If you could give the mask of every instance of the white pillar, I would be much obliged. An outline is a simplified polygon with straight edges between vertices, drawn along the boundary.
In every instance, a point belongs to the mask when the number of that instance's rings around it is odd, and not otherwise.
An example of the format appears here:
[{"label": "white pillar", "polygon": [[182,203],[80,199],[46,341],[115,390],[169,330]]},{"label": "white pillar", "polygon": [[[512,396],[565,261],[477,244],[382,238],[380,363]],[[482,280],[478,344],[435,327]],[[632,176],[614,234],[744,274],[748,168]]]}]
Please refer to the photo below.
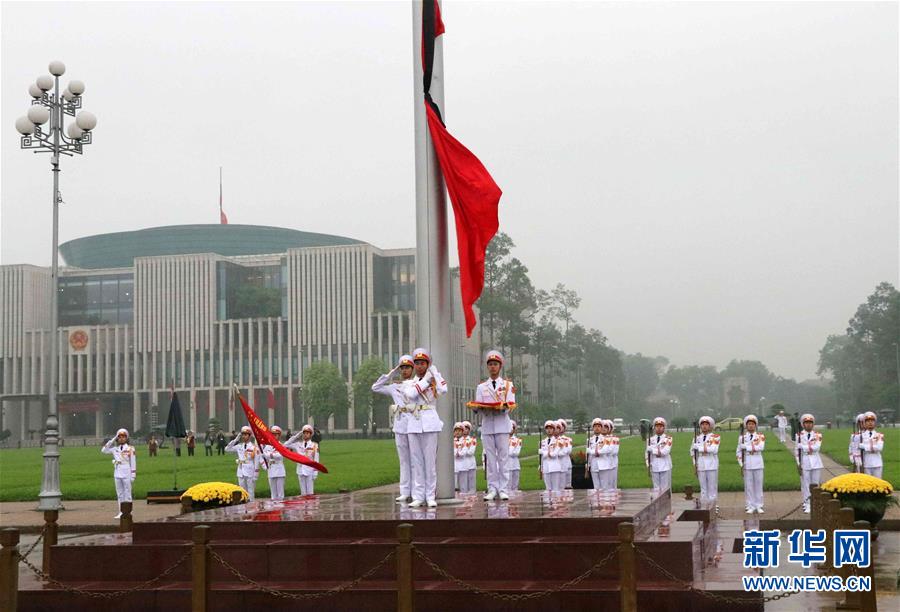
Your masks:
[{"label": "white pillar", "polygon": [[189,428],[196,436],[197,428],[197,417],[196,398],[196,394],[195,389],[191,388],[189,392],[189,400],[190,404],[189,415]]},{"label": "white pillar", "polygon": [[[417,344],[429,349],[435,366],[449,376],[450,356],[450,312],[451,300],[448,251],[447,212],[444,183],[428,129],[424,102],[422,52],[422,29],[423,1],[413,0],[413,34],[416,197],[416,229],[417,241],[416,268]],[[437,498],[445,500],[454,499],[454,472],[452,452],[451,409],[449,395],[438,397],[438,413],[445,426],[439,436],[437,456]],[[444,100],[442,38],[438,37],[435,43],[431,91],[432,98],[446,118]]]},{"label": "white pillar", "polygon": [[133,392],[133,423],[132,425],[134,433],[135,432],[141,429],[142,424],[141,405],[141,400],[139,392]]}]

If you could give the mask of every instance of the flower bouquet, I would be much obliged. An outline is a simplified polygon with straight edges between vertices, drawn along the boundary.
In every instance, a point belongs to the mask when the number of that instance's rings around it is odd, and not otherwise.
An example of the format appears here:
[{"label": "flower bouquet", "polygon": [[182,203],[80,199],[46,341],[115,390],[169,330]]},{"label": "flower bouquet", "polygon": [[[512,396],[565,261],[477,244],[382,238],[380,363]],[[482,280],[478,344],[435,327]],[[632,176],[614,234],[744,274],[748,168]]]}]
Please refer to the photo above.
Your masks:
[{"label": "flower bouquet", "polygon": [[[245,502],[249,499],[248,493],[241,487],[230,483],[220,482],[209,482],[197,484],[184,491],[181,498],[184,504],[187,498],[191,500],[191,510],[198,510],[222,507]],[[235,493],[240,493],[240,502],[237,501],[238,497]]]},{"label": "flower bouquet", "polygon": [[893,491],[892,485],[887,481],[870,475],[859,473],[848,473],[832,478],[820,486],[821,490],[831,493],[833,497],[840,500],[842,507],[850,507],[854,509],[855,520],[866,520],[874,527],[883,517],[888,507],[898,504],[898,500],[892,495]]}]

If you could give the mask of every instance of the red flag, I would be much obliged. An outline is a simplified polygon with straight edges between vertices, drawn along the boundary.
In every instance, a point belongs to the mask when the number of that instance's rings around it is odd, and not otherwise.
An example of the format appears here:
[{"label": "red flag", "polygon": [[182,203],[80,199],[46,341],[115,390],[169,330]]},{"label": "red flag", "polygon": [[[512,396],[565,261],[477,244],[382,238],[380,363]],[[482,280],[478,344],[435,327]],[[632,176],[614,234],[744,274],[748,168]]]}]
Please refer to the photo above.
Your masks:
[{"label": "red flag", "polygon": [[328,473],[327,468],[323,465],[288,449],[280,442],[273,437],[265,423],[259,418],[255,412],[247,403],[241,394],[235,391],[246,416],[249,424],[259,444],[264,445],[271,445],[284,457],[292,461],[306,465],[324,473]]},{"label": "red flag", "polygon": [[428,126],[444,179],[453,207],[456,227],[462,301],[466,324],[466,334],[470,337],[476,323],[473,305],[481,295],[484,284],[485,255],[488,244],[499,228],[498,207],[502,192],[478,158],[448,132],[430,105],[426,103]]},{"label": "red flag", "polygon": [[448,132],[440,116],[440,112],[430,95],[434,54],[435,38],[444,33],[445,29],[436,0],[423,0],[423,86],[428,126],[444,180],[453,206],[456,229],[460,274],[461,294],[466,325],[466,334],[470,338],[476,322],[473,306],[483,292],[485,255],[488,244],[499,228],[498,207],[502,192],[479,159]]},{"label": "red flag", "polygon": [[269,388],[267,391],[267,409],[276,409],[276,400],[275,395],[273,389]]}]

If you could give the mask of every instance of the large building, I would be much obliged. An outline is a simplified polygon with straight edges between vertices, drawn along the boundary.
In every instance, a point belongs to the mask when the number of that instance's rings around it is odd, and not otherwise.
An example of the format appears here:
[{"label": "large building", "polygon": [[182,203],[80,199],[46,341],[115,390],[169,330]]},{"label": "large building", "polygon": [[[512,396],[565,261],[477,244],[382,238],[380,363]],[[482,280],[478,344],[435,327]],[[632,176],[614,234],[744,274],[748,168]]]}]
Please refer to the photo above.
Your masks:
[{"label": "large building", "polygon": [[[415,249],[383,250],[355,239],[270,227],[239,225],[191,225],[154,228],[84,237],[59,246],[64,262],[59,279],[59,405],[62,436],[106,437],[122,425],[144,432],[167,414],[171,387],[178,391],[190,429],[202,432],[212,416],[230,430],[241,424],[244,415],[229,402],[229,388],[235,383],[269,422],[295,429],[310,419],[299,399],[305,369],[323,359],[336,365],[350,386],[361,361],[375,355],[390,365],[416,345]],[[12,439],[38,439],[44,428],[49,381],[50,269],[25,264],[0,266],[0,400],[3,429],[10,429]],[[466,339],[457,282],[453,282],[452,363],[439,365],[450,383],[454,418],[461,418],[481,374],[478,330]],[[329,418],[331,430],[360,430],[350,406]],[[386,415],[375,415],[378,427],[386,427]]]}]

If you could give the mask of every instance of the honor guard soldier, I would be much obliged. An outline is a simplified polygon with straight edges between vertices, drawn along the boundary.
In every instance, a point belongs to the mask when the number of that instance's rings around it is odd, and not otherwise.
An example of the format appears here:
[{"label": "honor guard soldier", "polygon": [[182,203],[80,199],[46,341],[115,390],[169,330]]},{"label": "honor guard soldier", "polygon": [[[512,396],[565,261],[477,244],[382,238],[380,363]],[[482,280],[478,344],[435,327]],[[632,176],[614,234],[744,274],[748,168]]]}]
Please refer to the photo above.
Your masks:
[{"label": "honor guard soldier", "polygon": [[795,440],[796,458],[801,478],[801,494],[803,501],[803,512],[809,514],[811,505],[810,492],[811,484],[819,485],[821,471],[824,466],[819,453],[821,447],[822,435],[814,430],[815,418],[810,414],[804,414],[801,419],[802,432],[798,433]]},{"label": "honor guard soldier", "polygon": [[[261,452],[264,460],[263,464],[268,474],[271,496],[272,501],[283,501],[284,497],[284,486],[286,474],[283,456],[271,445],[263,445]],[[279,426],[274,425],[269,429],[276,441],[280,441],[282,430]]]},{"label": "honor guard soldier", "polygon": [[[393,402],[390,406],[390,413],[393,418],[392,430],[395,437],[395,443],[398,455],[400,468],[400,479],[399,484],[400,494],[395,500],[399,502],[406,502],[411,501],[412,484],[412,470],[411,466],[407,424],[412,406],[407,399],[405,390],[412,385],[414,364],[411,355],[403,355],[400,359],[398,365],[388,373],[379,377],[372,386],[372,391],[378,393],[390,396]],[[399,371],[400,380],[393,380],[393,375]]]},{"label": "honor guard soldier", "polygon": [[606,491],[615,490],[615,467],[613,463],[613,456],[618,454],[618,438],[611,436],[608,440],[606,420],[595,418],[592,422],[593,433],[590,437],[588,443],[588,453],[593,489]]},{"label": "honor guard soldier", "polygon": [[601,451],[601,480],[600,484],[602,489],[608,492],[613,492],[617,490],[617,482],[619,459],[619,437],[614,434],[614,421],[610,419],[603,419],[601,423],[603,436],[604,447]]},{"label": "honor guard soldier", "polygon": [[[123,428],[116,431],[116,436],[107,442],[101,449],[101,453],[113,455],[114,477],[118,503],[127,502],[132,502],[132,485],[136,476],[136,459],[134,447],[129,444],[129,432]],[[121,518],[121,511],[114,517]]]},{"label": "honor guard soldier", "polygon": [[882,478],[883,468],[882,453],[884,446],[884,435],[875,430],[876,422],[876,413],[869,411],[864,414],[864,430],[860,435],[859,447],[862,455],[862,464],[863,470],[866,474],[874,476],[878,478]]},{"label": "honor guard soldier", "polygon": [[446,381],[432,363],[430,354],[423,348],[418,348],[413,352],[414,370],[415,374],[411,385],[405,389],[407,401],[413,405],[412,414],[407,419],[407,423],[413,479],[412,501],[409,507],[419,507],[426,505],[431,508],[436,507],[436,459],[438,436],[443,426],[437,411],[437,397],[448,390]]},{"label": "honor guard soldier", "polygon": [[226,446],[226,452],[232,452],[237,454],[237,468],[236,473],[239,485],[247,491],[250,501],[255,500],[255,484],[258,477],[260,464],[260,454],[258,448],[252,439],[252,429],[248,426],[243,426],[239,435]]},{"label": "honor guard soldier", "polygon": [[520,478],[520,471],[521,467],[519,458],[522,450],[522,439],[516,435],[517,429],[517,423],[511,420],[511,425],[512,429],[509,438],[509,447],[507,465],[508,479],[508,491],[513,492],[518,490]]},{"label": "honor guard soldier", "polygon": [[465,467],[465,480],[466,486],[465,493],[473,495],[476,491],[476,477],[477,467],[476,456],[478,442],[477,438],[471,434],[473,427],[469,421],[466,420],[461,422],[463,428],[464,438],[464,446],[466,450]]},{"label": "honor guard soldier", "polygon": [[466,455],[464,429],[461,423],[457,422],[453,427],[454,466],[455,486],[456,490],[465,494],[465,488],[463,472],[466,470],[465,463]]},{"label": "honor guard soldier", "polygon": [[786,441],[786,432],[788,425],[788,419],[785,415],[782,409],[775,418],[777,424],[779,435],[780,442],[785,443]]},{"label": "honor guard soldier", "polygon": [[541,474],[545,484],[545,489],[549,491],[557,491],[561,490],[562,473],[561,462],[559,458],[560,450],[560,446],[558,442],[557,433],[558,428],[555,421],[549,420],[545,422],[546,437],[542,438],[539,450],[539,455],[541,459]]},{"label": "honor guard soldier", "polygon": [[719,466],[718,453],[720,445],[720,435],[714,432],[715,420],[709,416],[704,416],[699,419],[700,433],[694,438],[691,450],[695,468],[700,486],[700,503],[711,503],[715,505],[717,501],[718,479],[718,470]]},{"label": "honor guard soldier", "polygon": [[[311,425],[307,424],[302,427],[301,431],[296,434],[285,443],[285,447],[305,456],[314,461],[319,462],[319,448],[318,444],[312,440],[314,430]],[[314,494],[314,481],[317,477],[318,471],[311,467],[304,464],[298,464],[296,470],[299,482],[301,495],[310,495]]]},{"label": "honor guard soldier", "polygon": [[571,454],[573,446],[573,439],[566,435],[567,425],[565,419],[558,419],[556,423],[558,428],[558,437],[564,444],[562,449],[563,453],[560,457],[562,474],[563,480],[561,489],[572,489],[572,467]]},{"label": "honor guard soldier", "polygon": [[765,448],[765,436],[757,431],[757,419],[755,415],[747,415],[743,421],[745,429],[737,448],[737,455],[738,461],[742,468],[745,491],[746,510],[747,514],[764,513],[763,490],[764,463],[762,454]]},{"label": "honor guard soldier", "polygon": [[503,356],[499,351],[491,350],[485,355],[489,378],[476,387],[475,401],[468,404],[475,414],[482,414],[481,427],[481,438],[485,458],[486,492],[483,499],[488,502],[497,497],[502,500],[508,500],[507,483],[508,472],[506,464],[509,450],[509,435],[511,431],[511,421],[508,412],[516,407],[515,390],[513,382],[500,376],[504,360]]},{"label": "honor guard soldier", "polygon": [[667,423],[663,417],[656,417],[653,422],[654,431],[648,436],[647,447],[645,458],[645,462],[650,471],[653,488],[654,492],[661,493],[671,488],[671,478],[672,462],[671,457],[672,437],[665,433]]},{"label": "honor guard soldier", "polygon": [[851,464],[855,472],[859,473],[863,471],[862,464],[862,459],[860,447],[860,442],[862,434],[865,428],[865,413],[861,413],[857,415],[855,422],[855,427],[850,437],[850,442],[848,451]]}]

